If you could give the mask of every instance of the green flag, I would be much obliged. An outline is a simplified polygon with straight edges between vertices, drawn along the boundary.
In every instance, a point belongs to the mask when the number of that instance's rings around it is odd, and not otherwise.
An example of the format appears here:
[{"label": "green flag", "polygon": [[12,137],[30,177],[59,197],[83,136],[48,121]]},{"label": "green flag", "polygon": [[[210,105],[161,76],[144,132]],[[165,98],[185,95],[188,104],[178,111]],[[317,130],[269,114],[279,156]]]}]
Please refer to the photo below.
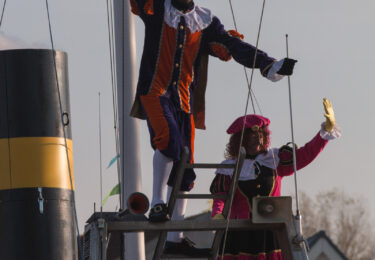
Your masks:
[{"label": "green flag", "polygon": [[120,193],[120,187],[118,183],[117,185],[112,188],[112,189],[106,196],[102,202],[102,205],[103,207],[109,197]]}]

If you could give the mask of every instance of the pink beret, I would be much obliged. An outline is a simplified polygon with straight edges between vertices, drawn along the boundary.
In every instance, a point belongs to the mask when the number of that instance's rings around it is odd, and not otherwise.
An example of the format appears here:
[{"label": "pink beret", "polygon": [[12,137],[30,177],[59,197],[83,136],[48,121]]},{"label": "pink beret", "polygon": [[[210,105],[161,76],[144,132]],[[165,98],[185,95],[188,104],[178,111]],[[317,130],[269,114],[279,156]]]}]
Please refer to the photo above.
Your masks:
[{"label": "pink beret", "polygon": [[233,134],[237,133],[241,131],[243,126],[244,120],[245,118],[245,128],[251,128],[255,126],[262,127],[268,127],[271,121],[267,118],[259,115],[252,114],[250,115],[246,115],[246,117],[243,116],[236,119],[227,130],[228,135],[229,134]]}]

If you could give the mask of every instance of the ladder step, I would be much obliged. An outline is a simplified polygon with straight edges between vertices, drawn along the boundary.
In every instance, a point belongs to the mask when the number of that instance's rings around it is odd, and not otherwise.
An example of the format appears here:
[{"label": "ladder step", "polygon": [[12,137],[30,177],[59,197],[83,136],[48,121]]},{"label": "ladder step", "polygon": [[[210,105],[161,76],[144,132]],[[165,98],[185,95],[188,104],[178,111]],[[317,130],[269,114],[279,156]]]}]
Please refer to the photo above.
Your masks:
[{"label": "ladder step", "polygon": [[236,164],[219,164],[201,163],[197,163],[193,164],[186,164],[186,168],[203,168],[210,169],[227,168],[235,168]]},{"label": "ladder step", "polygon": [[179,194],[175,197],[178,199],[184,198],[195,199],[227,199],[228,197],[228,195],[226,194],[212,195],[214,194]]},{"label": "ladder step", "polygon": [[[229,209],[234,197],[233,190],[238,181],[239,175],[242,168],[243,161],[245,157],[245,149],[242,147],[240,151],[239,158],[235,164],[220,164],[204,163],[190,164],[188,163],[189,151],[188,147],[184,147],[179,164],[178,165],[177,172],[171,194],[168,201],[168,214],[172,217],[177,199],[182,198],[201,199],[208,198],[206,199],[217,198],[224,199],[226,200],[223,211],[223,215],[227,217]],[[230,188],[228,194],[222,195],[200,194],[180,194],[179,192],[183,177],[183,174],[186,168],[219,169],[234,169],[233,177],[230,183]],[[201,255],[198,257],[189,257],[185,255],[163,255],[163,248],[167,234],[165,226],[162,232],[160,232],[158,241],[153,256],[153,260],[158,260],[161,258],[191,258],[215,260],[224,232],[223,230],[217,230],[219,229],[218,225],[220,221],[223,222],[225,228],[227,228],[230,223],[225,220],[216,220],[214,221],[210,220],[209,224],[214,226],[214,230],[216,231],[213,243],[210,252],[206,255]],[[204,228],[198,228],[197,223],[193,223],[191,226],[195,231],[200,230],[204,230]],[[187,226],[189,226],[186,220],[183,223],[183,228],[178,230],[186,230]],[[167,223],[162,223],[154,226],[160,227]],[[246,220],[248,224],[250,222]],[[148,224],[152,226],[152,223]]]}]

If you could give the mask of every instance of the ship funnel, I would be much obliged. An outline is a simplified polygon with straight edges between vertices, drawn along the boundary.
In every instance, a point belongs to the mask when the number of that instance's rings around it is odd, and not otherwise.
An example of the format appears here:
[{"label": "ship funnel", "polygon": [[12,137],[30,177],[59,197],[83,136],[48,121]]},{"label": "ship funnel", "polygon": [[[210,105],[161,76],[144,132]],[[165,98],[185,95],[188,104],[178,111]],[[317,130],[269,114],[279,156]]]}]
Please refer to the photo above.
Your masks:
[{"label": "ship funnel", "polygon": [[130,212],[135,215],[142,215],[144,214],[148,211],[149,207],[149,201],[146,195],[142,193],[138,192],[133,192],[128,198],[127,202],[127,206]]},{"label": "ship funnel", "polygon": [[77,259],[77,246],[74,210],[74,188],[71,119],[69,97],[67,59],[67,54],[63,52],[44,49],[18,49],[0,51],[0,224],[0,259],[24,259],[53,260]]}]

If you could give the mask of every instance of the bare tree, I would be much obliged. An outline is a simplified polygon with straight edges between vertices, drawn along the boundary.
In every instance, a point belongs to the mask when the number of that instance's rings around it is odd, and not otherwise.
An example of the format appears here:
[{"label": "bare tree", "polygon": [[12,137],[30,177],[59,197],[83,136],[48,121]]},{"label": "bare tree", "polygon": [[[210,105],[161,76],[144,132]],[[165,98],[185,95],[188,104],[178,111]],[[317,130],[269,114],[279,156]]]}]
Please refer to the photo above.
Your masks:
[{"label": "bare tree", "polygon": [[370,223],[369,212],[365,205],[364,199],[359,197],[352,196],[335,188],[334,190],[319,193],[315,198],[311,198],[305,193],[301,193],[300,205],[300,209],[303,215],[303,223],[305,236],[307,237],[312,235],[320,230],[324,230],[326,233],[336,244],[349,259],[354,260],[367,260],[374,259],[375,253],[375,238],[373,229]]}]

